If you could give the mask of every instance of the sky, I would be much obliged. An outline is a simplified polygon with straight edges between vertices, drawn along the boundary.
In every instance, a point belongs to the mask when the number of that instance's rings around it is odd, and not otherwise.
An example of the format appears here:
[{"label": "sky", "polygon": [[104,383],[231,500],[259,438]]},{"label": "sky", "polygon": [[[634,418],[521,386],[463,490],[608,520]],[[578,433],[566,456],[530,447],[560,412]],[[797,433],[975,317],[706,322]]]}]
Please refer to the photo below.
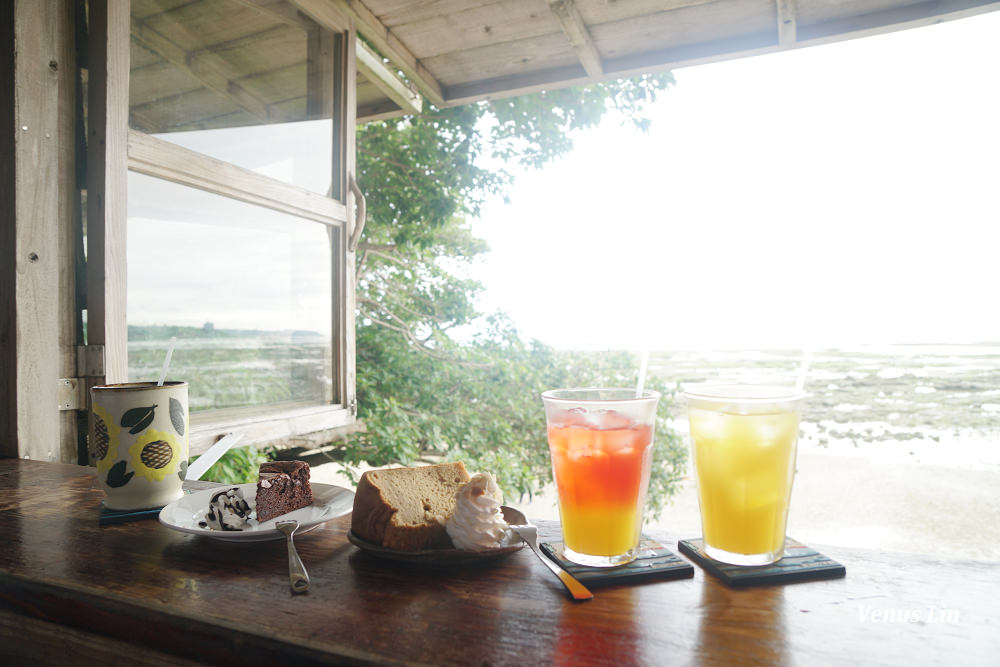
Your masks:
[{"label": "sky", "polygon": [[480,308],[506,311],[526,339],[536,338],[557,348],[598,349],[747,348],[840,346],[858,344],[1000,341],[1000,308],[995,307],[1000,223],[1000,78],[1000,11],[986,15],[864,39],[676,70],[677,83],[649,109],[653,127],[645,135],[611,116],[596,130],[575,133],[573,152],[538,172],[520,173],[506,203],[493,200],[472,227],[492,248],[471,273],[487,286]]}]

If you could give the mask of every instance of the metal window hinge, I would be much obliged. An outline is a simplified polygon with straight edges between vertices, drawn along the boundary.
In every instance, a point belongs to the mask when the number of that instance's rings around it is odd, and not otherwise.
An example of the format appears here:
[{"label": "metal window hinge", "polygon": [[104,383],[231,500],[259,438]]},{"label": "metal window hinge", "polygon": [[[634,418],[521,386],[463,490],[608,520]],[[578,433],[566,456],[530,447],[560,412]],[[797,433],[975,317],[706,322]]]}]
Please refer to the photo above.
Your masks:
[{"label": "metal window hinge", "polygon": [[79,377],[73,378],[62,378],[57,381],[57,395],[58,407],[59,411],[72,410],[87,410],[87,378],[104,377],[105,373],[105,350],[103,345],[76,346],[76,370]]},{"label": "metal window hinge", "polygon": [[82,377],[103,377],[105,374],[105,349],[103,345],[88,345],[84,346],[77,346],[77,374]]},{"label": "metal window hinge", "polygon": [[77,378],[63,378],[58,380],[57,394],[58,408],[60,411],[71,410],[82,410],[86,408],[86,383]]}]

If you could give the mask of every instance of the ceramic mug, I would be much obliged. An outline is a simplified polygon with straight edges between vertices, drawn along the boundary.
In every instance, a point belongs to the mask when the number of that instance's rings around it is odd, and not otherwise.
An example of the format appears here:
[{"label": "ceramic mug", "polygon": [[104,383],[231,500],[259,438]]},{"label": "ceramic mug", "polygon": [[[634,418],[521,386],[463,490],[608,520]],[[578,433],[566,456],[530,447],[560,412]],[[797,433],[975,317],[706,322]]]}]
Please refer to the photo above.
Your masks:
[{"label": "ceramic mug", "polygon": [[90,430],[91,450],[95,457],[99,483],[106,495],[105,508],[116,510],[134,510],[161,507],[183,496],[182,486],[188,463],[189,437],[188,386],[187,382],[165,382],[161,387],[152,381],[95,386],[91,390],[92,416]]}]

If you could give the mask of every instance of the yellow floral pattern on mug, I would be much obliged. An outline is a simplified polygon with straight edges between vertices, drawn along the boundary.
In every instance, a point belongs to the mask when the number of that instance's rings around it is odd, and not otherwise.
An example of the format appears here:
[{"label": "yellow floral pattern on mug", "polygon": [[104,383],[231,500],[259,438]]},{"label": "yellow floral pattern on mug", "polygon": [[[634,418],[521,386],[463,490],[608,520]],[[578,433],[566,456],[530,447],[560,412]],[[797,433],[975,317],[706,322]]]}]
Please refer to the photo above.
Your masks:
[{"label": "yellow floral pattern on mug", "polygon": [[159,481],[177,471],[181,455],[181,445],[174,434],[153,429],[149,429],[143,433],[129,449],[132,467],[138,475],[152,481]]},{"label": "yellow floral pattern on mug", "polygon": [[94,421],[94,440],[92,444],[98,472],[103,473],[108,471],[117,458],[119,443],[120,428],[105,408],[95,402],[92,409]]}]

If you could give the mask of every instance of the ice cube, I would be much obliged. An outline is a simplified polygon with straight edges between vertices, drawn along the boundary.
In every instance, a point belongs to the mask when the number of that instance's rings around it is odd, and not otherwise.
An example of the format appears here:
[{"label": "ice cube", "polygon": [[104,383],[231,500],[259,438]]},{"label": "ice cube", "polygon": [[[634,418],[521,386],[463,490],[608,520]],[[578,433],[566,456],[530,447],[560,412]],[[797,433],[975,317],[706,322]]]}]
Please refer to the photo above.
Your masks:
[{"label": "ice cube", "polygon": [[557,423],[561,426],[588,426],[587,410],[583,408],[577,407],[559,413],[553,421]]},{"label": "ice cube", "polygon": [[623,429],[632,428],[634,421],[616,411],[609,410],[607,411],[601,411],[599,423],[600,427],[606,429]]},{"label": "ice cube", "polygon": [[725,415],[720,414],[707,410],[691,409],[689,412],[689,421],[692,438],[699,441],[704,440],[719,441],[723,440],[726,435],[726,427],[727,419]]},{"label": "ice cube", "polygon": [[579,455],[585,452],[594,450],[596,447],[595,436],[596,434],[594,430],[588,428],[572,427],[567,430],[567,450],[571,456],[575,453]]}]

